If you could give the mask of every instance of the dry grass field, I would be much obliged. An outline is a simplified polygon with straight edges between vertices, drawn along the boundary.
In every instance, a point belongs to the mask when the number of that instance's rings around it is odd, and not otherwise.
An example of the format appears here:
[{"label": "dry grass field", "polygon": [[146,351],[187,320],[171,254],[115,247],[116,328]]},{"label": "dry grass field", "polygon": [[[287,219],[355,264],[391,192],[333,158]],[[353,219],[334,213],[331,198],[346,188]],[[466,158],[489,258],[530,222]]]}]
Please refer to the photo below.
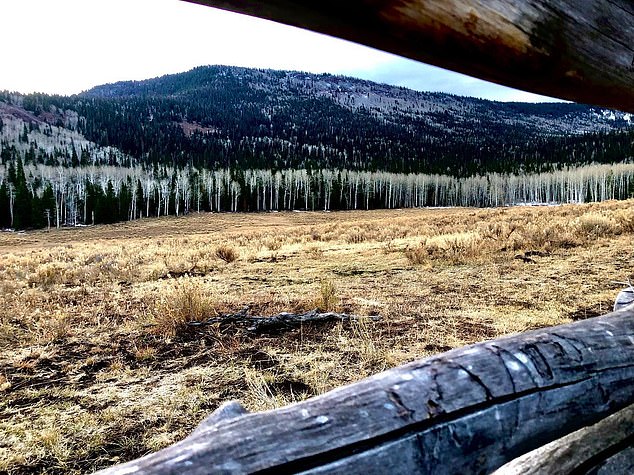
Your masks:
[{"label": "dry grass field", "polygon": [[[410,360],[501,335],[587,318],[609,311],[620,286],[611,281],[634,278],[634,201],[598,204],[494,209],[432,209],[319,213],[205,214],[78,229],[0,234],[0,473],[82,473],[140,456],[181,439],[224,400],[239,399],[250,410],[269,409],[318,394]],[[252,315],[272,315],[284,311],[297,312],[315,308],[382,317],[377,321],[362,318],[356,322],[314,325],[275,334],[251,335],[245,329],[214,325],[192,326],[188,323],[247,308]]]}]

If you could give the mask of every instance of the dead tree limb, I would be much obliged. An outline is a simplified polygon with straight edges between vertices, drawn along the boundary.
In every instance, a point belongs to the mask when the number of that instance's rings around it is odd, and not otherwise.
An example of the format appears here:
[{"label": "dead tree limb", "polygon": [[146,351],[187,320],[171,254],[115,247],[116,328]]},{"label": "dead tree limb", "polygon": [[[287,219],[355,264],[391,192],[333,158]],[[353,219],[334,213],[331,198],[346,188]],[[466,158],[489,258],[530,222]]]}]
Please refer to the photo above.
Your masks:
[{"label": "dead tree limb", "polygon": [[252,333],[258,334],[267,333],[273,333],[292,329],[307,324],[320,324],[334,322],[359,321],[365,319],[376,321],[381,318],[378,316],[361,317],[343,313],[311,311],[299,314],[287,313],[286,312],[271,316],[252,316],[248,315],[248,307],[239,312],[234,314],[228,314],[213,318],[200,322],[189,322],[190,326],[218,325],[223,326],[234,326],[243,328]]},{"label": "dead tree limb", "polygon": [[354,41],[404,56],[494,82],[540,94],[634,112],[634,5],[628,0],[394,0],[326,0],[316,1],[292,0],[185,0],[192,2],[268,19]]}]

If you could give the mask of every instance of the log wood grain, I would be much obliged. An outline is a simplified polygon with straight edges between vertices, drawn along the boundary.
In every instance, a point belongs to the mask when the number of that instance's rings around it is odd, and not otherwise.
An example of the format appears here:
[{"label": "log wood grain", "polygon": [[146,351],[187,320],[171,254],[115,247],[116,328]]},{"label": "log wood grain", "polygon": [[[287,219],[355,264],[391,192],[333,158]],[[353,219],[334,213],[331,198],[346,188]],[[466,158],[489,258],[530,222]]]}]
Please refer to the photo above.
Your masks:
[{"label": "log wood grain", "polygon": [[634,112],[634,4],[627,0],[348,0],[325,0],[308,2],[301,0],[184,0],[268,19],[350,40],[404,56],[494,82],[544,95]]},{"label": "log wood grain", "polygon": [[583,427],[595,423],[634,402],[634,308],[630,306],[606,316],[477,344],[411,363],[303,402],[273,411],[240,415],[241,409],[228,411],[229,416],[212,419],[184,441],[144,458],[106,470],[101,474],[144,473],[166,474],[239,473],[415,473],[444,474],[489,473],[510,460]]}]

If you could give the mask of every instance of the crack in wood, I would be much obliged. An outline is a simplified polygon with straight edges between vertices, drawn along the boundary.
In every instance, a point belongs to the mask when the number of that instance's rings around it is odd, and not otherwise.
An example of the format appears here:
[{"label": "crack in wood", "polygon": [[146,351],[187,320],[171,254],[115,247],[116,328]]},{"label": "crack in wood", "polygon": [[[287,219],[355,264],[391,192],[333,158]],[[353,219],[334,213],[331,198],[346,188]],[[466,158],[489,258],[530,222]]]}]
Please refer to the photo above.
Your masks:
[{"label": "crack in wood", "polygon": [[568,345],[574,350],[577,355],[577,358],[572,357],[569,352],[565,354],[575,362],[581,362],[583,359],[583,354],[581,350],[575,345],[571,342],[576,342],[583,348],[582,343],[577,339],[567,336],[565,336],[555,332],[549,334],[566,343]]},{"label": "crack in wood", "polygon": [[523,349],[523,353],[529,356],[532,361],[534,366],[538,373],[541,378],[551,380],[553,379],[553,374],[552,369],[549,364],[547,359],[544,355],[539,347],[539,343],[531,343],[526,345]]},{"label": "crack in wood", "polygon": [[433,400],[434,399],[429,399],[426,404],[428,409],[427,412],[430,418],[438,417],[440,415],[445,413],[440,404]]},{"label": "crack in wood", "polygon": [[468,374],[469,377],[479,386],[484,390],[486,400],[490,400],[494,399],[493,395],[491,391],[487,385],[483,382],[481,378],[461,364],[451,360],[447,360],[448,367],[461,370]]},{"label": "crack in wood", "polygon": [[395,390],[391,389],[386,392],[389,400],[394,404],[397,409],[397,415],[402,418],[406,420],[412,420],[415,413],[415,410],[410,409],[404,404],[400,395],[395,391]]},{"label": "crack in wood", "polygon": [[605,2],[610,4],[616,8],[620,9],[624,12],[630,15],[634,15],[634,9],[629,9],[626,7],[630,7],[634,4],[630,3],[624,6],[622,3],[618,3],[613,0],[604,0]]},{"label": "crack in wood", "polygon": [[521,360],[514,354],[510,351],[504,348],[491,344],[484,347],[488,349],[490,348],[497,350],[498,353],[491,351],[499,357],[502,362],[502,364],[511,381],[513,387],[513,391],[516,392],[516,387],[515,380],[506,363],[501,353],[503,353],[507,355],[519,365],[524,368],[525,372],[528,376],[535,387],[539,387],[539,385],[534,377],[533,372],[526,363]]}]

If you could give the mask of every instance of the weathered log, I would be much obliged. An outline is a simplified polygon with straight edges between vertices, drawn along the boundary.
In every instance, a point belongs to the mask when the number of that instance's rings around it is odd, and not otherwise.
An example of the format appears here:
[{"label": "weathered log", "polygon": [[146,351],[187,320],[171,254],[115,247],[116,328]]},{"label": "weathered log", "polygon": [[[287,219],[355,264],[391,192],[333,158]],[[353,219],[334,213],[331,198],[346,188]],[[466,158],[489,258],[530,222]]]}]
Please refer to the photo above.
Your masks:
[{"label": "weathered log", "polygon": [[614,473],[623,474],[633,474],[634,454],[630,448],[634,443],[634,405],[631,405],[594,425],[584,428],[522,456],[495,471],[493,475],[517,475],[564,474],[598,472],[604,467],[618,468]]},{"label": "weathered log", "polygon": [[259,17],[332,35],[487,80],[540,94],[634,112],[634,5],[628,0],[360,0],[306,2],[302,0],[185,0],[192,2]]},{"label": "weathered log", "polygon": [[583,427],[594,423],[634,402],[634,305],[605,316],[477,344],[411,363],[300,403],[269,412],[240,415],[235,413],[206,423],[184,441],[135,461],[100,472],[104,474],[139,473],[289,473],[416,473],[445,474],[488,473],[521,455]]},{"label": "weathered log", "polygon": [[299,314],[285,312],[271,316],[252,316],[248,315],[248,307],[240,312],[233,314],[226,314],[219,317],[210,318],[204,321],[189,322],[188,325],[193,326],[201,326],[217,324],[221,326],[235,326],[243,328],[250,332],[255,334],[279,332],[299,327],[308,324],[338,322],[357,321],[365,319],[375,321],[381,318],[378,316],[373,316],[361,317],[343,313],[311,311]]}]

